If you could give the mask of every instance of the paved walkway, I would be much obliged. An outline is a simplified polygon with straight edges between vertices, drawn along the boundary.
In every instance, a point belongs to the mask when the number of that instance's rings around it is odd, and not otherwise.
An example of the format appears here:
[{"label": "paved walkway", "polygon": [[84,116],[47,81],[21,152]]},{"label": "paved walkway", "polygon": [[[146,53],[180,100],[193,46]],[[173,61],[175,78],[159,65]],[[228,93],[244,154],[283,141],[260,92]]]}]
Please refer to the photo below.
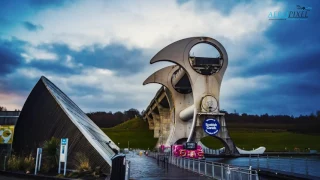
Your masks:
[{"label": "paved walkway", "polygon": [[182,169],[175,166],[171,165],[170,164],[168,168],[163,166],[161,163],[158,165],[156,160],[150,157],[144,156],[140,156],[136,154],[132,153],[128,154],[127,155],[127,159],[131,161],[130,170],[130,179],[137,180],[208,180],[213,179],[202,175],[201,175]]},{"label": "paved walkway", "polygon": [[5,176],[0,175],[0,179],[3,180],[24,180],[27,178],[19,178],[15,177]]}]

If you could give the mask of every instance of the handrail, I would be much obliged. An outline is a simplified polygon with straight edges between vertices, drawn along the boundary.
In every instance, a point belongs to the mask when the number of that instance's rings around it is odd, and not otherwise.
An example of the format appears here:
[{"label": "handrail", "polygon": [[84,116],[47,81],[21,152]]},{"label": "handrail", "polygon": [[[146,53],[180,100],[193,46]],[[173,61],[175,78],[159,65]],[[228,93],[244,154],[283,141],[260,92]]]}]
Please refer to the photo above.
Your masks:
[{"label": "handrail", "polygon": [[168,158],[167,162],[180,168],[190,170],[196,173],[204,175],[210,177],[221,179],[235,180],[240,179],[257,180],[259,179],[258,172],[259,171],[251,169],[251,165],[247,168],[239,167],[228,164],[212,162],[213,161],[208,161],[196,159],[180,157],[171,156],[161,153],[155,153],[151,152],[150,151],[149,156],[155,158],[159,161],[166,162],[165,159]]}]

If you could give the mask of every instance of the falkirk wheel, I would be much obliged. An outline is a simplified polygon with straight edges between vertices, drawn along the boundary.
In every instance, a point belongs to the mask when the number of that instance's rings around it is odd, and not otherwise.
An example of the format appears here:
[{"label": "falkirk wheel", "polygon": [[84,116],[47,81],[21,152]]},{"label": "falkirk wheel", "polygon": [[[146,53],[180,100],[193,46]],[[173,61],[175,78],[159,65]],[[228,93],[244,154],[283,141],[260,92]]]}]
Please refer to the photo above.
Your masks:
[{"label": "falkirk wheel", "polygon": [[[144,119],[149,122],[149,129],[154,129],[154,137],[159,138],[157,146],[162,145],[169,146],[175,144],[180,144],[184,142],[199,142],[201,138],[209,135],[214,137],[221,141],[225,148],[225,153],[234,155],[239,153],[234,143],[230,137],[227,129],[224,114],[220,112],[219,101],[221,83],[228,64],[228,56],[226,50],[217,40],[207,37],[192,37],[177,41],[167,46],[157,53],[150,61],[151,64],[161,61],[168,61],[177,64],[160,69],[144,80],[143,86],[150,83],[157,83],[163,85],[153,99],[143,115]],[[190,52],[193,47],[201,42],[213,46],[219,53],[219,57],[215,58],[201,57],[190,56]]]}]

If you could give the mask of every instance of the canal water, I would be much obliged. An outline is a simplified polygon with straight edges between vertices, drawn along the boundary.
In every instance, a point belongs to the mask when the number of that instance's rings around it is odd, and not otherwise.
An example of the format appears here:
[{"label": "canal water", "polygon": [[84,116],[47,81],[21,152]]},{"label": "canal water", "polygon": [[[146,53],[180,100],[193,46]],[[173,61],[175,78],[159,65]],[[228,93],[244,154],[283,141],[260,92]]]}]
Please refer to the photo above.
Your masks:
[{"label": "canal water", "polygon": [[260,157],[256,156],[253,157],[249,157],[229,158],[206,158],[207,161],[211,161],[215,162],[228,164],[236,166],[253,166],[251,168],[268,170],[281,173],[282,172],[299,174],[309,176],[313,176],[320,177],[320,156],[314,157],[310,156],[306,157],[287,157],[265,156]]}]

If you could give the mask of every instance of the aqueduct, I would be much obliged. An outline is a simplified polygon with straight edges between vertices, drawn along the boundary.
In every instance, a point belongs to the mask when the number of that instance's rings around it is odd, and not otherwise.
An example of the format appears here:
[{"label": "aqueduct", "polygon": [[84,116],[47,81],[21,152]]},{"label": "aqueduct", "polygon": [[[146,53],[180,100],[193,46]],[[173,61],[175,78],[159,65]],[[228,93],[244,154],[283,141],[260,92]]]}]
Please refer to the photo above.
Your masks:
[{"label": "aqueduct", "polygon": [[[228,132],[225,121],[224,114],[220,112],[219,100],[221,83],[228,64],[228,56],[226,50],[217,40],[207,37],[192,37],[177,41],[167,46],[157,53],[150,61],[151,64],[161,61],[168,61],[177,64],[160,69],[144,80],[143,86],[150,83],[158,83],[163,85],[158,91],[143,115],[144,119],[149,123],[149,129],[154,129],[154,137],[159,139],[157,145],[162,145],[169,146],[175,144],[179,144],[183,142],[199,142],[201,138],[210,135],[220,140],[225,145],[225,154],[237,154],[239,153]],[[219,53],[219,57],[201,57],[191,56],[190,52],[193,47],[201,42],[213,46]]]}]

